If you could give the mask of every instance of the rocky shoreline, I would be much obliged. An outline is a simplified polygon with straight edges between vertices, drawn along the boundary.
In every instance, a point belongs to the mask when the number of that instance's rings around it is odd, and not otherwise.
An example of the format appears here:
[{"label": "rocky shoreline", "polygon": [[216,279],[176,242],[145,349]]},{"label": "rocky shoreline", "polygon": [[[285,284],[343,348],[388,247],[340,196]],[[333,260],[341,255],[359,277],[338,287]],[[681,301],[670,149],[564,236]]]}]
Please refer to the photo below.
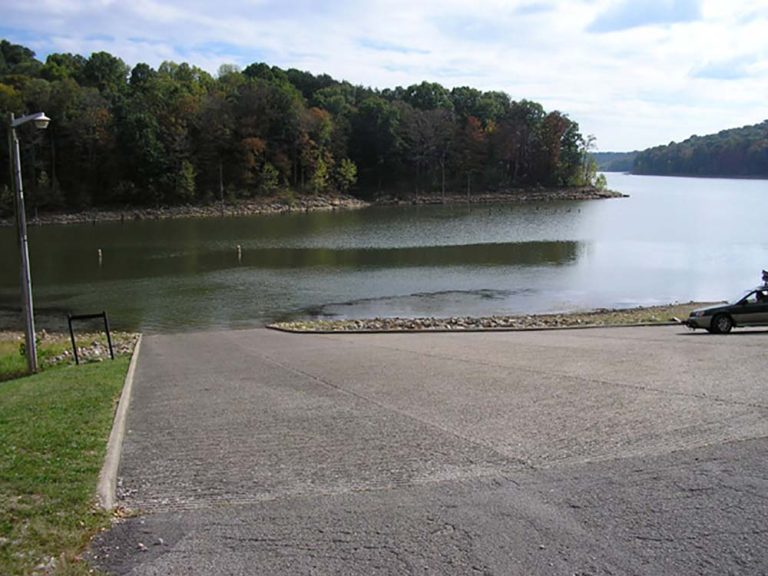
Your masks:
[{"label": "rocky shoreline", "polygon": [[[286,195],[203,205],[189,205],[153,208],[131,208],[107,210],[90,210],[74,212],[47,213],[27,218],[30,225],[61,224],[75,224],[117,221],[161,220],[174,218],[203,218],[278,214],[303,212],[357,209],[373,205],[387,206],[424,205],[467,205],[507,204],[539,202],[592,200],[627,197],[621,193],[589,187],[552,189],[541,188],[514,189],[497,192],[476,194],[423,195],[383,195],[370,203],[348,195]],[[0,219],[0,226],[11,226],[16,223],[13,217]]]},{"label": "rocky shoreline", "polygon": [[[339,195],[340,196],[298,196],[294,199],[283,197],[274,197],[204,205],[188,205],[153,208],[130,208],[110,210],[88,210],[79,212],[42,214],[28,219],[28,223],[32,225],[61,224],[74,224],[119,221],[161,220],[183,218],[204,218],[278,214],[296,212],[327,211],[362,208],[370,204],[352,197]],[[13,218],[0,219],[0,226],[12,226],[15,222]]]},{"label": "rocky shoreline", "polygon": [[690,303],[620,309],[600,309],[582,312],[510,316],[432,318],[384,318],[337,320],[311,320],[270,323],[269,328],[291,332],[323,333],[328,332],[363,332],[464,331],[502,330],[535,330],[578,327],[617,326],[633,326],[653,324],[676,324],[677,320],[687,318],[691,310],[706,305],[706,303],[688,302]]},{"label": "rocky shoreline", "polygon": [[489,192],[473,195],[460,194],[436,195],[410,195],[402,198],[395,196],[383,196],[376,201],[376,205],[434,205],[447,204],[451,205],[462,204],[475,204],[479,205],[492,204],[543,202],[592,200],[618,198],[625,198],[629,196],[619,192],[591,187],[580,187],[576,188],[562,188],[558,189],[532,188],[512,189],[496,192]]}]

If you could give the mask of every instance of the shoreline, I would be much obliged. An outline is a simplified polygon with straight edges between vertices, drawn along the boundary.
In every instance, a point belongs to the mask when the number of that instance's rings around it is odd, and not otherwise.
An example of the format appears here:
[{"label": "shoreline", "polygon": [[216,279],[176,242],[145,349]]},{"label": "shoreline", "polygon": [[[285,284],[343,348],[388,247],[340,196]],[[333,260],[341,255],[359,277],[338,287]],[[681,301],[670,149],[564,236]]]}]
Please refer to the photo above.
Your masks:
[{"label": "shoreline", "polygon": [[[106,210],[94,209],[75,212],[57,212],[45,213],[35,217],[28,217],[28,225],[69,224],[76,224],[104,222],[116,222],[194,218],[232,217],[255,215],[270,215],[296,212],[327,211],[362,208],[368,206],[367,202],[349,196],[339,195],[301,196],[293,200],[283,197],[268,197],[251,200],[243,200],[221,204],[168,206],[155,208],[141,207],[130,207]],[[14,217],[0,219],[0,227],[15,225]]]},{"label": "shoreline", "polygon": [[303,333],[334,332],[358,333],[371,332],[415,332],[448,331],[452,332],[498,330],[535,330],[582,327],[633,326],[677,324],[677,319],[686,319],[691,310],[712,304],[692,301],[687,303],[677,303],[645,307],[611,309],[601,308],[593,310],[562,313],[519,315],[500,315],[485,317],[460,316],[447,318],[424,317],[416,318],[382,318],[335,320],[314,320],[278,322],[267,325],[268,328],[289,332]]},{"label": "shoreline", "polygon": [[[347,195],[297,195],[293,197],[277,196],[231,202],[202,205],[189,205],[149,208],[130,207],[105,210],[96,209],[73,212],[51,212],[28,218],[28,225],[71,224],[94,224],[98,222],[116,222],[194,218],[234,217],[256,215],[269,215],[358,209],[373,206],[467,205],[468,199],[466,194],[429,195],[415,194],[406,196],[390,195],[381,196],[369,202]],[[469,205],[510,204],[541,202],[594,200],[628,197],[622,193],[590,187],[573,188],[526,188],[469,195]],[[0,219],[0,228],[16,225],[13,216]]]},{"label": "shoreline", "polygon": [[[606,189],[602,190],[594,187],[575,187],[573,188],[531,188],[511,189],[498,192],[487,192],[469,196],[469,204],[473,205],[498,204],[513,204],[535,202],[579,201],[584,200],[598,200],[630,197],[626,194]],[[382,196],[373,204],[382,206],[393,205],[399,206],[414,205],[459,205],[468,203],[468,196],[464,194],[447,194],[443,196],[436,194],[431,195],[415,194],[402,198],[395,196]]]},{"label": "shoreline", "polygon": [[[692,309],[718,304],[714,302],[699,302],[692,301],[685,303],[674,303],[651,306],[640,306],[628,308],[601,308],[570,312],[538,314],[500,315],[479,317],[469,316],[439,317],[383,317],[332,320],[296,320],[275,322],[259,326],[282,331],[301,333],[334,332],[401,332],[462,331],[549,329],[580,327],[635,326],[652,324],[660,325],[677,323],[675,319],[686,319]],[[77,335],[79,356],[86,361],[101,360],[107,355],[106,340],[104,333],[84,332]],[[55,363],[72,359],[69,333],[64,331],[40,329],[37,334],[43,344],[62,343],[66,349],[52,358]],[[131,352],[140,332],[133,331],[111,331],[116,356]],[[0,328],[0,340],[11,340],[23,344],[24,332],[17,329]]]}]

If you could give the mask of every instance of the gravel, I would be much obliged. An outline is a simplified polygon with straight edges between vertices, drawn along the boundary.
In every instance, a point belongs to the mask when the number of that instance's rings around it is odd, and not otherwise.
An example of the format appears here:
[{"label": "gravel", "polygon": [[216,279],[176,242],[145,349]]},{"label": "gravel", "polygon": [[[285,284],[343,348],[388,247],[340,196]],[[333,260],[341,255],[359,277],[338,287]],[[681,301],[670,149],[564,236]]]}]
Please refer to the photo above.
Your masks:
[{"label": "gravel", "polygon": [[706,305],[701,303],[690,302],[683,304],[674,304],[624,309],[599,309],[580,312],[533,315],[474,317],[464,316],[441,318],[428,317],[412,318],[387,318],[324,320],[303,320],[273,323],[268,327],[280,330],[295,332],[338,332],[445,331],[480,330],[513,330],[600,326],[617,326],[676,323],[678,318],[686,318],[692,309]]}]

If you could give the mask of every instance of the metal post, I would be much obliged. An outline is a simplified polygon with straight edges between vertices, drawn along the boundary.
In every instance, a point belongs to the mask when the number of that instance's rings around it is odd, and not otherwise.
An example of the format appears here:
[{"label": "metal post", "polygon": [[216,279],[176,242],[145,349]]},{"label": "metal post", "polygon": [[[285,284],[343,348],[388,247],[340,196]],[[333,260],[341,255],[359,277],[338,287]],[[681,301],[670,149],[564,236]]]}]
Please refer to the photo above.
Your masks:
[{"label": "metal post", "polygon": [[68,324],[73,351],[74,358],[77,366],[79,364],[79,360],[77,348],[72,322],[72,315],[68,313]]},{"label": "metal post", "polygon": [[10,116],[9,141],[9,147],[12,160],[12,171],[14,176],[17,224],[17,234],[21,260],[20,284],[25,322],[25,347],[29,373],[35,373],[38,369],[31,282],[26,219],[21,169],[19,142],[13,125],[15,118],[12,112]]},{"label": "metal post", "polygon": [[107,338],[109,349],[111,359],[113,360],[115,359],[114,354],[113,347],[108,319],[106,311],[103,311],[102,313],[104,321],[105,330]]}]

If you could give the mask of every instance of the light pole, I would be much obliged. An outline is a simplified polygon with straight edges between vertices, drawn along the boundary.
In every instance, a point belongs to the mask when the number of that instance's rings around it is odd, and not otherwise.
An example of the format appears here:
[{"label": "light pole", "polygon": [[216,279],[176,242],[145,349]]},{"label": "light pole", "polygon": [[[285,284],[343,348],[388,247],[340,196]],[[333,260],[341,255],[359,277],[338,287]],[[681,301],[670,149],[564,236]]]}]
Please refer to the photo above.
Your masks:
[{"label": "light pole", "polygon": [[46,129],[50,120],[43,112],[23,116],[17,119],[12,112],[10,116],[9,139],[9,148],[15,192],[16,216],[18,242],[21,256],[20,283],[25,320],[25,343],[28,369],[30,373],[37,372],[37,353],[35,337],[34,316],[32,295],[26,220],[23,190],[19,144],[15,128],[32,121],[38,129]]}]

